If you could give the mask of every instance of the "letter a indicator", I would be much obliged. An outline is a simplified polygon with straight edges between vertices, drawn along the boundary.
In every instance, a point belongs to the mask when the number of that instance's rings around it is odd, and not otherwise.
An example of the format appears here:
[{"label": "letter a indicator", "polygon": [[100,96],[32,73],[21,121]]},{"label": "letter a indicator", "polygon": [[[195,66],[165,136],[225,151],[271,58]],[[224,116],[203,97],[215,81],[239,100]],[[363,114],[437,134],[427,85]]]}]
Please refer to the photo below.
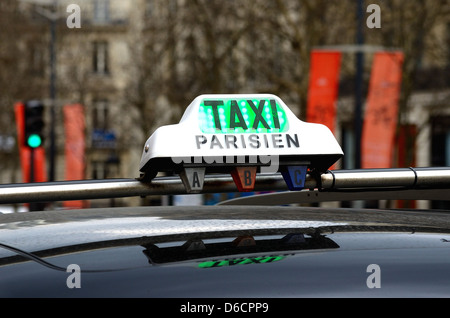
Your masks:
[{"label": "letter a indicator", "polygon": [[198,168],[186,168],[181,171],[180,176],[185,187],[187,192],[190,193],[199,193],[202,191],[204,182],[205,173],[205,169],[204,167],[200,167]]}]

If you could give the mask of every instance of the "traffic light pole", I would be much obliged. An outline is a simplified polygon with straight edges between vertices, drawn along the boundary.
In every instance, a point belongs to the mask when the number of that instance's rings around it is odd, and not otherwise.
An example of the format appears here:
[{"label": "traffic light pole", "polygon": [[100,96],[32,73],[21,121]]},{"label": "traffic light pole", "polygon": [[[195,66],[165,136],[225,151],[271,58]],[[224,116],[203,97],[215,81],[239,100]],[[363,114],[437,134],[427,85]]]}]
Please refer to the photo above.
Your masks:
[{"label": "traffic light pole", "polygon": [[[35,148],[30,148],[30,154],[29,183],[34,183],[36,180],[35,176],[36,174],[35,159],[36,157],[35,152]],[[28,204],[30,212],[35,211],[41,211],[45,209],[46,203],[44,202],[38,202],[30,201]]]},{"label": "traffic light pole", "polygon": [[[34,165],[35,159],[34,161],[35,155],[35,149],[30,147],[30,156],[29,181],[30,183],[34,183],[35,181],[35,177],[34,179],[35,173],[35,163]],[[39,211],[40,209],[40,204],[37,202],[30,202],[29,205],[29,211]]]},{"label": "traffic light pole", "polygon": [[35,182],[35,177],[34,179],[35,174],[34,159],[34,148],[29,148],[30,150],[30,154],[29,177],[29,183],[31,183]]}]

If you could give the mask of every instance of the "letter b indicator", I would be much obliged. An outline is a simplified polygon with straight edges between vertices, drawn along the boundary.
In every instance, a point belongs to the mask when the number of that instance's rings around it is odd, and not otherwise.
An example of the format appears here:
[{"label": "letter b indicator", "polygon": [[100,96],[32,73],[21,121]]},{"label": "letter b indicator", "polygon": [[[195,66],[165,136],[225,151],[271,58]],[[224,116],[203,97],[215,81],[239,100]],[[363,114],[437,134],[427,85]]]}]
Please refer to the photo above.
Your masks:
[{"label": "letter b indicator", "polygon": [[237,167],[232,170],[231,174],[236,185],[238,189],[238,191],[242,192],[246,192],[253,191],[255,185],[256,173],[257,168],[255,167]]}]

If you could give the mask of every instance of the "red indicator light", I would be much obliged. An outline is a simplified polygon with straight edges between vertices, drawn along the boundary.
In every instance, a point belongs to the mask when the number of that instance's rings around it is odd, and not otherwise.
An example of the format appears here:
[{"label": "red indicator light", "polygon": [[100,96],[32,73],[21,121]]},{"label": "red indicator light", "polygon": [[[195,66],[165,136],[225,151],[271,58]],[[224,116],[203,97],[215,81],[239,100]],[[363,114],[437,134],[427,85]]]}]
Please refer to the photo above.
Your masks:
[{"label": "red indicator light", "polygon": [[235,183],[237,187],[240,192],[248,192],[253,190],[255,185],[256,173],[256,167],[237,167],[232,170],[231,174]]}]

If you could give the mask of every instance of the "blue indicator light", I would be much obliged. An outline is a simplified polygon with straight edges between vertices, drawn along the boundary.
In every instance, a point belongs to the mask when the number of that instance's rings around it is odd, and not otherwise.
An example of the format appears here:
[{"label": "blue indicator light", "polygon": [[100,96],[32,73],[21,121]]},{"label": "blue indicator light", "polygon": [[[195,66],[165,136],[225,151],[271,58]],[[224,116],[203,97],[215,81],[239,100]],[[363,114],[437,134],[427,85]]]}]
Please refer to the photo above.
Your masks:
[{"label": "blue indicator light", "polygon": [[303,189],[304,187],[306,177],[307,167],[308,166],[289,166],[287,167],[281,171],[283,177],[290,191],[298,191]]}]

